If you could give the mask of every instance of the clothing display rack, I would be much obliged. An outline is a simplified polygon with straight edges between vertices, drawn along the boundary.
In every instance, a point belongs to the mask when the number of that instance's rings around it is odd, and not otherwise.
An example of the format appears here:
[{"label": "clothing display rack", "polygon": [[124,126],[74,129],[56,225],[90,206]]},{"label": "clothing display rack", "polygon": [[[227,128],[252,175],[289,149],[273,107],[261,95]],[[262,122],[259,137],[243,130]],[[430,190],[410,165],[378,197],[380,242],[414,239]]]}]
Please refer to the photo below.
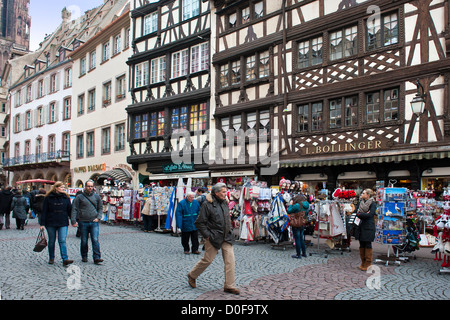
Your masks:
[{"label": "clothing display rack", "polygon": [[323,254],[320,250],[320,239],[327,239],[327,244],[329,248],[324,250],[323,253],[326,259],[330,253],[338,253],[343,254],[343,249],[335,247],[337,243],[342,243],[343,240],[347,238],[346,227],[346,220],[343,213],[340,201],[336,200],[319,200],[315,205],[316,222],[318,226],[317,243],[317,252],[310,252],[310,256],[314,254]]}]

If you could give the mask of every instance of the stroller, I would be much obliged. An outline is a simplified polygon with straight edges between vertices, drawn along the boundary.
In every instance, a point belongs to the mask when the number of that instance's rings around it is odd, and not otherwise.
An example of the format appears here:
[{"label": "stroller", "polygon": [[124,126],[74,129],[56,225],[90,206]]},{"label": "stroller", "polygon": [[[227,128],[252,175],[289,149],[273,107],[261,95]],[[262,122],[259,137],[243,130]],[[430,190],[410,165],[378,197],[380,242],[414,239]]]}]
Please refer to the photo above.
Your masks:
[{"label": "stroller", "polygon": [[[398,255],[402,255],[405,259],[409,259],[403,255],[409,254],[417,250],[419,250],[420,236],[419,232],[416,226],[413,222],[412,220],[408,219],[407,222],[406,234],[404,240],[403,244],[393,246],[394,252]],[[416,258],[414,255],[414,259]]]}]

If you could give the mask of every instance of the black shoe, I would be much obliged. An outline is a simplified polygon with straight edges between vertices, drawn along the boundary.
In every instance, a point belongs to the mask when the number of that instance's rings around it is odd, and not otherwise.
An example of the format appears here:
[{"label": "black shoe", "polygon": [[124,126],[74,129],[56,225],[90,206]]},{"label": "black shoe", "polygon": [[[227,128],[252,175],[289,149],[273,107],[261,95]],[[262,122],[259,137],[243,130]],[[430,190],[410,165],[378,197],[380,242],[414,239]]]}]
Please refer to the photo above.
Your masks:
[{"label": "black shoe", "polygon": [[88,262],[88,258],[83,257],[82,260],[82,262]]},{"label": "black shoe", "polygon": [[73,260],[64,260],[63,263],[64,266],[66,266],[73,263]]},{"label": "black shoe", "polygon": [[54,259],[50,259],[48,263],[48,264],[52,264],[50,265],[54,264]]},{"label": "black shoe", "polygon": [[105,260],[102,259],[95,259],[94,262],[94,264],[98,265],[99,264]]}]

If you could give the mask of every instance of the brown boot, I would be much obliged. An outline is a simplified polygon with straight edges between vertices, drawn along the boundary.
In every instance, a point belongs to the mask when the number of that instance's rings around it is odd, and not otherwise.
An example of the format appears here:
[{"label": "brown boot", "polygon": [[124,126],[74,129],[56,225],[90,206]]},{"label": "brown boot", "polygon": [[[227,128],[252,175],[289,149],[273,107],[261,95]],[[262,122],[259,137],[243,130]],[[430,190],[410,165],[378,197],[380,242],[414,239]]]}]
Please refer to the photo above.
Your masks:
[{"label": "brown boot", "polygon": [[365,253],[365,271],[372,265],[373,257],[373,249],[371,248],[366,248]]},{"label": "brown boot", "polygon": [[364,270],[363,269],[365,265],[365,252],[366,248],[359,248],[361,261],[361,265],[358,267],[360,270]]}]

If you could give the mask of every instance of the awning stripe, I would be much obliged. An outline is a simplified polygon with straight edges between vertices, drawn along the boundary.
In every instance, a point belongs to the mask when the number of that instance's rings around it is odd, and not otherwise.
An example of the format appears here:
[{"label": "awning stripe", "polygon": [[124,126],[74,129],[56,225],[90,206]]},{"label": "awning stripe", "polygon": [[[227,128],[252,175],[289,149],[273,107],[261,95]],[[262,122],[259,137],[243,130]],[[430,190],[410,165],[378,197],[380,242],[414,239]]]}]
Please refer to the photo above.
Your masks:
[{"label": "awning stripe", "polygon": [[450,151],[445,151],[441,152],[428,153],[414,154],[396,155],[384,156],[380,156],[361,158],[342,159],[328,160],[311,160],[294,162],[292,161],[286,162],[280,161],[280,168],[301,167],[312,167],[329,166],[348,165],[361,164],[384,163],[395,162],[397,163],[403,161],[420,160],[427,159],[425,160],[437,159],[441,159],[450,158]]}]

